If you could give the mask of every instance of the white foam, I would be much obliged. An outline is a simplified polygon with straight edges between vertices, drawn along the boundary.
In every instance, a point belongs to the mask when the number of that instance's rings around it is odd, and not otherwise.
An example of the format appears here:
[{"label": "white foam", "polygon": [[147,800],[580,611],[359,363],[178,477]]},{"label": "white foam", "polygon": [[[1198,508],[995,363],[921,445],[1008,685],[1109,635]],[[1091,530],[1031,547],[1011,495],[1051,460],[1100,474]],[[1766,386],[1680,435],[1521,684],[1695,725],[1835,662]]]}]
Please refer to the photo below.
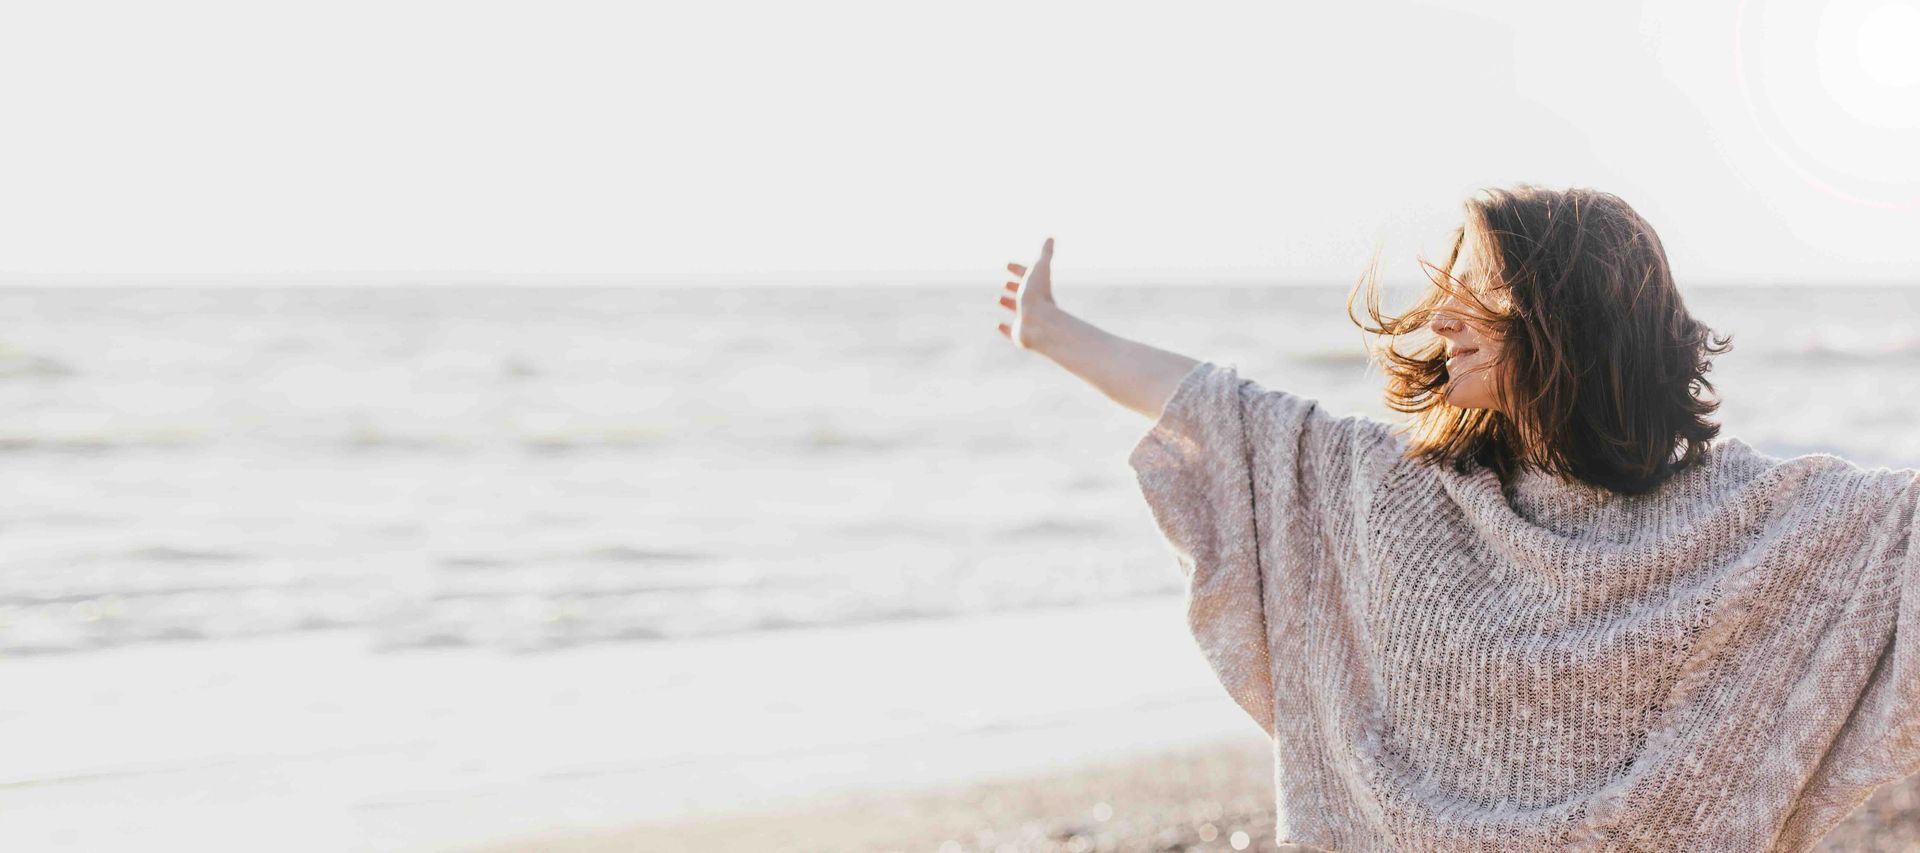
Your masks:
[{"label": "white foam", "polygon": [[571,828],[588,828],[770,805],[848,789],[939,783],[1027,770],[1258,730],[1217,686],[1185,629],[1178,597],[961,619],[766,632],[666,643],[605,644],[536,655],[507,655],[473,647],[372,654],[349,632],[120,650],[0,661],[0,679],[8,684],[0,729],[0,849],[422,850]]}]

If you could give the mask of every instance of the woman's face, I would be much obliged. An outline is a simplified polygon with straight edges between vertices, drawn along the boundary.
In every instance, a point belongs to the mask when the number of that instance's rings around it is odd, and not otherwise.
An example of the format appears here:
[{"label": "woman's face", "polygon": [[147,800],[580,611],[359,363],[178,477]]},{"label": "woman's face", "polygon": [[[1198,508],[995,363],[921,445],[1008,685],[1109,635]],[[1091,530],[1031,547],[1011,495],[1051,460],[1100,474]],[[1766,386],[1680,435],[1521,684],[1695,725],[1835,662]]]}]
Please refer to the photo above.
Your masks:
[{"label": "woman's face", "polygon": [[[1429,325],[1435,333],[1446,340],[1449,357],[1447,364],[1449,380],[1445,389],[1446,403],[1463,408],[1498,408],[1494,393],[1494,380],[1491,372],[1492,358],[1500,352],[1500,344],[1488,330],[1469,320],[1468,306],[1456,297],[1450,296]],[[1469,243],[1463,246],[1458,262],[1461,270],[1455,274],[1477,290],[1480,283]]]}]

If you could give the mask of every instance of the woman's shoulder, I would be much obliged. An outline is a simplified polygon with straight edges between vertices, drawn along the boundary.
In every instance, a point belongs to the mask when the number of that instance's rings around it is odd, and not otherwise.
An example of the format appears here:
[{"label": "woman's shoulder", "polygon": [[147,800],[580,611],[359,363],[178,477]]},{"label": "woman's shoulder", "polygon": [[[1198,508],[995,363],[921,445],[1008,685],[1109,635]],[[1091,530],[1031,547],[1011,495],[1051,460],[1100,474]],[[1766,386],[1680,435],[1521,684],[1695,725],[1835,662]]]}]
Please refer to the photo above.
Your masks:
[{"label": "woman's shoulder", "polygon": [[1737,436],[1723,436],[1712,442],[1707,455],[1708,463],[1731,475],[1746,479],[1770,475],[1805,477],[1818,476],[1843,481],[1907,483],[1920,476],[1920,467],[1908,466],[1869,465],[1836,453],[1817,449],[1794,453],[1769,453]]},{"label": "woman's shoulder", "polygon": [[1770,453],[1737,436],[1725,435],[1712,440],[1700,458],[1654,492],[1631,500],[1689,507],[1683,514],[1724,511],[1771,512],[1784,505],[1806,506],[1804,518],[1851,516],[1881,511],[1901,495],[1912,495],[1920,470],[1865,466],[1833,452],[1818,450],[1787,454]]}]

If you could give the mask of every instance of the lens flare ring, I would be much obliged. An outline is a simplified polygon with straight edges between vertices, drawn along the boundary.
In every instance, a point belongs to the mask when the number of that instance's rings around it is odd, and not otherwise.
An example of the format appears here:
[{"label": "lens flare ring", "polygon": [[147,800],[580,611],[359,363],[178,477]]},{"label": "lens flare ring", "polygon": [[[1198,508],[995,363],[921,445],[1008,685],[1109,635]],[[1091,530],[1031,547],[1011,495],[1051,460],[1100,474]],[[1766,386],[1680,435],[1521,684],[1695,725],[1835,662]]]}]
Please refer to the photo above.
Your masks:
[{"label": "lens flare ring", "polygon": [[[1769,127],[1768,112],[1763,111],[1754,93],[1748,66],[1746,33],[1748,10],[1751,0],[1740,0],[1734,13],[1733,30],[1733,70],[1743,103],[1761,139],[1782,163],[1809,185],[1830,196],[1856,205],[1891,210],[1920,210],[1920,181],[1875,189],[1893,189],[1895,198],[1888,198],[1876,193],[1870,195],[1837,186],[1835,178],[1817,173],[1781,139],[1790,135]],[[1895,85],[1895,96],[1911,98],[1911,119],[1914,126],[1920,126],[1920,86]],[[1890,133],[1898,137],[1902,128],[1864,122],[1859,125],[1865,133]],[[1917,141],[1910,138],[1903,143],[1896,143],[1887,147],[1894,150],[1916,150]],[[1869,20],[1905,19],[1880,13],[1886,11],[1884,6],[1867,16]],[[1862,73],[1884,78],[1885,70],[1868,67]],[[1880,38],[1884,34],[1862,34],[1855,42],[1865,44],[1864,35]],[[1807,47],[1810,56],[1815,52],[1815,46],[1811,36]],[[1819,163],[1820,157],[1808,156],[1804,158]],[[1846,106],[1836,102],[1835,107],[1844,110]],[[1784,120],[1776,116],[1772,120],[1784,124]]]}]

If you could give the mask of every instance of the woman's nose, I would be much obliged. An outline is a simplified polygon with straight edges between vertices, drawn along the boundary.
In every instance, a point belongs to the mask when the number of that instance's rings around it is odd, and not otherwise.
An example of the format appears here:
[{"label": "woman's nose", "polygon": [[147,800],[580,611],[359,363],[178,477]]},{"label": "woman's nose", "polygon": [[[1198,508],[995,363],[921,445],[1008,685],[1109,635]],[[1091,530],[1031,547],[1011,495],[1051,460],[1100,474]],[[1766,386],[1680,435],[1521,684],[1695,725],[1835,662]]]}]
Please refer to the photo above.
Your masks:
[{"label": "woman's nose", "polygon": [[1436,333],[1445,333],[1456,332],[1461,329],[1461,321],[1442,310],[1436,312],[1429,324],[1430,329]]}]

